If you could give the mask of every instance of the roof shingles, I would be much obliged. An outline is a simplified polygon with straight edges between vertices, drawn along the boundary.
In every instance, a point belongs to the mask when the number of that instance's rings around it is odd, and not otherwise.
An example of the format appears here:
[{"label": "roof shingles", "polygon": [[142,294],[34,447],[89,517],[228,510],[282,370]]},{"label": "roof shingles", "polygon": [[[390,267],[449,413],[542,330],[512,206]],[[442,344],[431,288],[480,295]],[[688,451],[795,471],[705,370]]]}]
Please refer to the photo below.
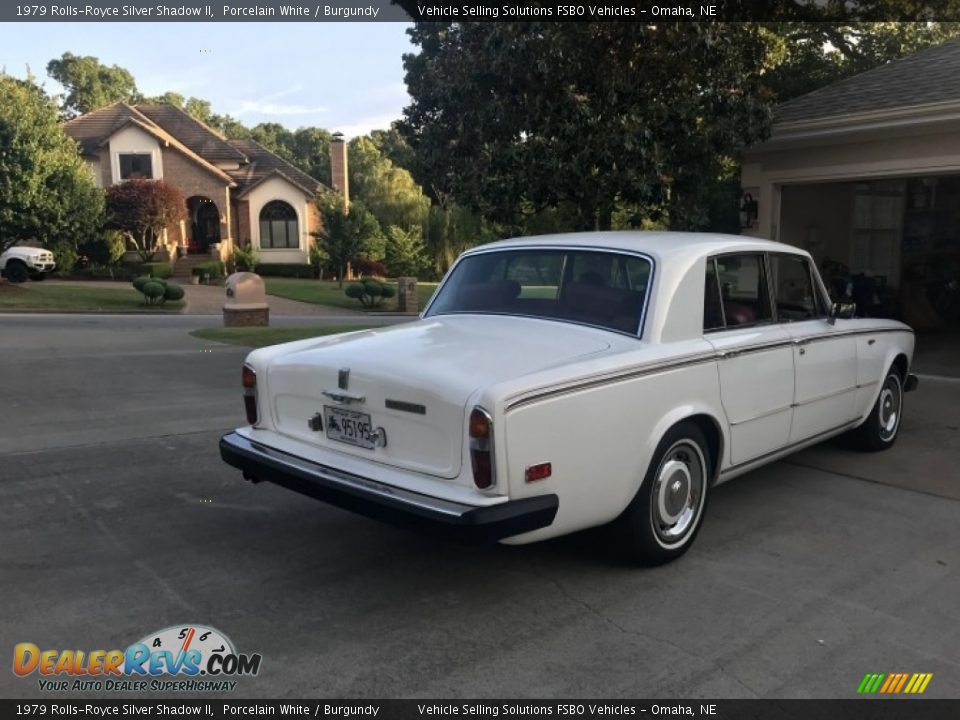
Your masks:
[{"label": "roof shingles", "polygon": [[[280,176],[308,194],[313,194],[323,187],[321,183],[253,140],[229,140],[173,105],[142,105],[132,106],[118,102],[71,120],[65,124],[65,131],[79,143],[84,154],[93,155],[118,130],[125,125],[131,123],[172,144],[207,170],[227,179],[232,179],[241,194],[271,176]],[[237,169],[229,168],[232,163],[240,165]],[[224,168],[218,167],[219,163],[225,164]]]},{"label": "roof shingles", "polygon": [[800,122],[951,101],[960,101],[960,40],[955,40],[916,53],[851,77],[781,104],[776,111],[776,123]]}]

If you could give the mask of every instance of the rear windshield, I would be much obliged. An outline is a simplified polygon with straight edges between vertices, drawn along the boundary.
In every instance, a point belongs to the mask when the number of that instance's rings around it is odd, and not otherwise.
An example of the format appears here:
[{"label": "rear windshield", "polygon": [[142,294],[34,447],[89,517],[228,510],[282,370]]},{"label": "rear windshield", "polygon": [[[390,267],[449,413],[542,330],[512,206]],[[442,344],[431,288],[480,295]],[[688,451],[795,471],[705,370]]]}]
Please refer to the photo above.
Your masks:
[{"label": "rear windshield", "polygon": [[591,250],[517,249],[482,253],[466,257],[458,263],[438,292],[427,315],[459,313],[503,314],[538,317],[587,324],[632,334],[639,332],[652,268],[649,260],[635,255]]}]

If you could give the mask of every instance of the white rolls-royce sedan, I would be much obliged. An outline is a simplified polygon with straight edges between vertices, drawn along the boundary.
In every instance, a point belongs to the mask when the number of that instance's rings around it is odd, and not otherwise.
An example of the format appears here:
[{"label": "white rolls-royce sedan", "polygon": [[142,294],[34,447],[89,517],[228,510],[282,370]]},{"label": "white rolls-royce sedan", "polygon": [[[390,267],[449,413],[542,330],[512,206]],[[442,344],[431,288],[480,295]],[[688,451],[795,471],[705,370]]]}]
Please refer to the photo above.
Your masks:
[{"label": "white rolls-royce sedan", "polygon": [[645,564],[663,563],[687,551],[700,528],[711,488],[722,482],[834,435],[851,431],[865,450],[884,450],[896,442],[906,393],[918,384],[910,371],[915,338],[910,328],[892,320],[854,318],[853,306],[833,304],[808,253],[776,242],[709,234],[618,232],[533,237],[492,243],[464,253],[451,268],[418,321],[278,345],[251,351],[241,372],[248,424],[221,438],[221,457],[251,481],[268,481],[367,516],[462,537],[527,543],[615,521],[617,547]]}]

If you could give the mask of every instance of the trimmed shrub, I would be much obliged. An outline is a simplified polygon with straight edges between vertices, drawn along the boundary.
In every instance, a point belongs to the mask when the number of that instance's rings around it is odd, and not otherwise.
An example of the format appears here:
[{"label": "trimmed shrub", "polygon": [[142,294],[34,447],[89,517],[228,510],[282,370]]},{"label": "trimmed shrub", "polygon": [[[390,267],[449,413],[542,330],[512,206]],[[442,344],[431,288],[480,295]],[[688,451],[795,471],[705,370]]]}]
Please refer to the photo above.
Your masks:
[{"label": "trimmed shrub", "polygon": [[147,282],[151,282],[153,280],[148,276],[140,276],[135,278],[132,282],[133,287],[139,292],[143,292],[143,287]]},{"label": "trimmed shrub", "polygon": [[165,300],[166,286],[164,283],[153,280],[150,280],[142,285],[140,292],[144,295],[146,304],[151,305],[157,305],[162,304]]},{"label": "trimmed shrub", "polygon": [[165,300],[174,301],[182,300],[185,294],[184,290],[180,285],[173,283],[167,283],[165,289],[164,298]]},{"label": "trimmed shrub", "polygon": [[314,277],[313,270],[311,266],[307,264],[293,263],[261,263],[256,266],[255,272],[264,277],[283,277],[309,279]]},{"label": "trimmed shrub", "polygon": [[378,307],[384,298],[390,298],[394,296],[395,292],[394,288],[375,279],[367,277],[368,278],[362,278],[360,282],[351,283],[345,289],[345,294],[350,298],[359,300],[364,307]]}]

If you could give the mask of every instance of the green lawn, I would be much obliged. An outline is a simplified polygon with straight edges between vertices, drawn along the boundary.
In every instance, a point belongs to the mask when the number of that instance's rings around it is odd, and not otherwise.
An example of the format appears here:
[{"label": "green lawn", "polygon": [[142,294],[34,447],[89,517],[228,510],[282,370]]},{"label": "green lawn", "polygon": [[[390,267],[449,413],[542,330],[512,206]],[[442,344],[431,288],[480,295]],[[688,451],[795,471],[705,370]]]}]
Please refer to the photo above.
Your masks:
[{"label": "green lawn", "polygon": [[[345,282],[342,289],[336,281],[327,281],[307,279],[264,277],[267,294],[303,302],[356,310],[364,309],[358,300],[348,298],[343,291],[349,283]],[[433,282],[417,282],[417,289],[419,308],[422,310],[439,283]],[[383,302],[381,306],[372,310],[396,311],[396,297],[395,297]],[[395,283],[387,282],[396,288]]]},{"label": "green lawn", "polygon": [[368,329],[367,325],[326,325],[322,326],[294,327],[273,327],[215,328],[208,328],[191,331],[191,335],[198,338],[227,344],[251,347],[260,347],[333,334]]},{"label": "green lawn", "polygon": [[15,285],[4,282],[0,285],[0,312],[137,312],[148,313],[177,312],[185,305],[182,301],[168,302],[161,306],[145,306],[142,295],[128,284],[118,284],[117,288],[86,287],[82,284],[61,285],[55,281],[27,282]]}]

